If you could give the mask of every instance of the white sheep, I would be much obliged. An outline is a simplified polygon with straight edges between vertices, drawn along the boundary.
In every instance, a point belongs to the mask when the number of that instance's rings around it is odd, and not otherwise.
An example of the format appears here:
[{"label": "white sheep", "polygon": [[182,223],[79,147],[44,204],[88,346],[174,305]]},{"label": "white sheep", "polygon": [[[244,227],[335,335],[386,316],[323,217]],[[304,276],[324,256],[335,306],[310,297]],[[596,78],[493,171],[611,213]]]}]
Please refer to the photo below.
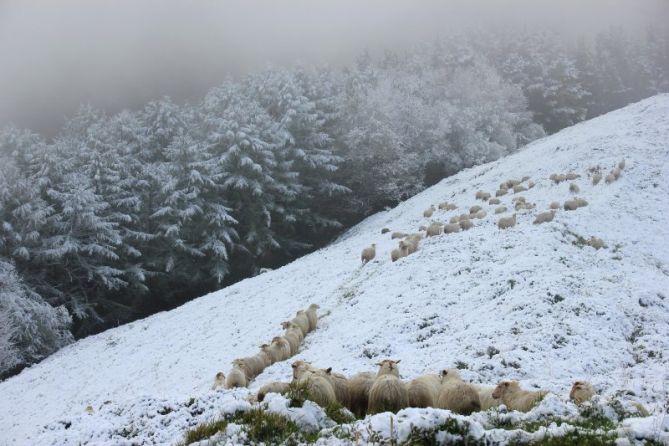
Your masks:
[{"label": "white sheep", "polygon": [[438,209],[443,210],[447,210],[449,205],[449,203],[447,202],[443,202],[438,205]]},{"label": "white sheep", "polygon": [[443,229],[445,234],[455,233],[460,231],[461,228],[459,224],[455,223],[457,224],[450,224],[444,225]]},{"label": "white sheep", "polygon": [[439,375],[433,374],[418,377],[409,382],[407,386],[409,401],[409,407],[425,408],[432,407],[436,407],[438,397],[441,386],[441,379]]},{"label": "white sheep", "polygon": [[619,163],[618,165],[618,169],[623,170],[624,170],[626,161],[624,160],[626,159],[622,159]]},{"label": "white sheep", "polygon": [[291,326],[286,330],[284,334],[284,338],[288,341],[290,347],[291,355],[295,355],[299,351],[299,347],[303,339],[303,336],[300,328],[295,324],[291,322]]},{"label": "white sheep", "polygon": [[331,367],[326,369],[322,369],[324,373],[324,377],[329,381],[333,388],[335,392],[336,399],[342,406],[346,407],[350,407],[350,388],[348,380],[344,375],[339,373],[333,372]]},{"label": "white sheep", "polygon": [[376,252],[376,245],[374,242],[371,246],[363,249],[361,254],[361,258],[363,265],[375,258]]},{"label": "white sheep", "polygon": [[507,207],[505,206],[497,206],[499,207],[495,208],[495,214],[498,214],[503,213],[507,211]]},{"label": "white sheep", "polygon": [[214,383],[210,389],[215,390],[219,388],[224,388],[226,379],[225,374],[222,372],[218,372],[215,376],[215,378]]},{"label": "white sheep", "polygon": [[431,205],[430,208],[426,209],[423,213],[423,216],[426,218],[431,218],[435,210],[435,209],[434,205]]},{"label": "white sheep", "polygon": [[566,175],[562,174],[552,174],[550,177],[550,178],[554,183],[558,184],[566,180]]},{"label": "white sheep", "polygon": [[501,400],[496,399],[492,397],[495,387],[486,386],[475,384],[470,384],[478,394],[480,404],[480,408],[482,411],[486,411],[493,407],[497,407],[501,404]]},{"label": "white sheep", "polygon": [[[474,227],[474,223],[470,220],[464,220],[460,222],[459,221],[459,225],[462,230],[468,230]],[[485,211],[480,211],[483,212]]]},{"label": "white sheep", "polygon": [[478,199],[485,201],[487,201],[490,197],[491,196],[490,193],[482,191],[478,191],[475,198]]},{"label": "white sheep", "polygon": [[306,386],[308,394],[310,399],[321,407],[325,408],[337,402],[336,394],[332,385],[320,370],[308,370],[298,379],[298,384]]},{"label": "white sheep", "polygon": [[246,376],[242,370],[238,368],[233,367],[226,378],[225,383],[225,387],[228,389],[239,387],[247,387],[248,383]]},{"label": "white sheep", "polygon": [[591,236],[591,238],[588,242],[589,245],[594,248],[598,250],[602,248],[606,248],[607,246],[606,244],[602,239],[595,236]]},{"label": "white sheep", "polygon": [[420,225],[418,229],[420,231],[425,231],[427,230],[427,226],[423,225]]},{"label": "white sheep", "polygon": [[517,193],[523,192],[528,190],[527,187],[526,187],[522,185],[517,185],[513,187],[514,194]]},{"label": "white sheep", "polygon": [[407,237],[407,239],[400,241],[399,249],[405,252],[407,256],[416,252],[418,249],[420,238],[412,237]]},{"label": "white sheep", "polygon": [[296,381],[300,379],[305,372],[311,370],[315,370],[315,368],[308,362],[300,360],[296,360],[291,364],[293,379]]},{"label": "white sheep", "polygon": [[575,183],[571,182],[573,183],[570,183],[569,190],[572,193],[576,193],[580,192],[580,190],[579,186]]},{"label": "white sheep", "polygon": [[524,203],[526,202],[526,198],[523,196],[512,197],[512,203],[518,203],[520,202]]},{"label": "white sheep", "polygon": [[460,219],[460,217],[456,215],[456,216],[451,217],[449,221],[450,224],[454,224],[459,223]]},{"label": "white sheep", "polygon": [[530,179],[530,176],[523,176],[521,180],[521,182],[524,182]]},{"label": "white sheep", "polygon": [[470,216],[473,218],[482,219],[486,217],[487,213],[485,210],[480,210]]},{"label": "white sheep", "polygon": [[262,386],[257,393],[256,400],[262,402],[266,395],[270,393],[285,394],[289,391],[290,387],[290,383],[278,382],[272,382]]},{"label": "white sheep", "polygon": [[534,181],[529,181],[528,184],[528,189],[532,189],[536,185]]},{"label": "white sheep", "polygon": [[510,217],[504,217],[499,219],[498,224],[499,229],[507,229],[516,225],[516,215],[515,213]]},{"label": "white sheep", "polygon": [[437,407],[443,409],[447,409],[459,414],[468,415],[474,412],[479,411],[481,407],[477,391],[470,385],[464,382],[461,378],[456,369],[447,369],[442,371],[441,376],[441,385],[437,401]]},{"label": "white sheep", "polygon": [[616,181],[620,176],[621,174],[621,170],[620,169],[616,167],[617,168],[612,169],[611,174],[615,177]]},{"label": "white sheep", "polygon": [[570,181],[580,178],[580,175],[575,173],[569,173],[565,175],[565,180],[569,180]]},{"label": "white sheep", "polygon": [[443,230],[443,225],[439,223],[432,223],[427,227],[426,232],[426,236],[429,237],[441,235]]},{"label": "white sheep", "polygon": [[577,381],[573,383],[573,384],[568,397],[578,405],[591,400],[595,393],[591,383],[584,381]]},{"label": "white sheep", "polygon": [[517,202],[515,205],[515,210],[530,210],[535,208],[537,204],[533,203],[527,203],[523,201],[524,202]]},{"label": "white sheep", "polygon": [[291,357],[291,349],[290,344],[286,338],[282,336],[275,336],[272,340],[269,347],[278,348],[281,354],[280,357],[282,358],[279,360],[285,360]]},{"label": "white sheep", "polygon": [[305,313],[308,319],[309,323],[309,331],[313,331],[317,326],[318,320],[317,310],[321,307],[317,304],[311,304],[307,309]]},{"label": "white sheep", "polygon": [[616,177],[611,173],[609,173],[605,178],[605,182],[606,184],[610,184],[616,180]]},{"label": "white sheep", "polygon": [[303,335],[306,336],[309,331],[309,327],[310,325],[308,317],[303,309],[296,312],[296,316],[291,321],[298,325],[301,330]]},{"label": "white sheep", "polygon": [[283,322],[282,322],[281,326],[287,331],[290,330],[295,331],[295,335],[296,335],[299,341],[299,343],[303,342],[304,338],[304,334],[301,327],[295,322],[294,323],[295,319],[292,320]]},{"label": "white sheep", "polygon": [[511,179],[506,181],[506,187],[510,189],[520,185],[521,181],[520,180],[512,179]]},{"label": "white sheep", "polygon": [[399,371],[397,365],[400,361],[385,360],[378,364],[380,367],[377,376],[369,392],[369,397],[367,413],[372,414],[389,411],[396,412],[409,406],[409,401],[407,387],[399,378]]},{"label": "white sheep", "polygon": [[369,392],[376,378],[374,374],[369,372],[362,372],[353,376],[348,380],[349,388],[349,404],[348,408],[358,417],[364,417],[367,411],[369,399]]},{"label": "white sheep", "polygon": [[491,198],[488,202],[489,205],[499,205],[501,202],[502,201],[498,198]]},{"label": "white sheep", "polygon": [[549,211],[548,211],[537,214],[536,218],[533,222],[533,224],[539,224],[547,222],[551,222],[554,219],[555,211],[553,210]]},{"label": "white sheep", "polygon": [[262,352],[266,354],[271,358],[271,362],[274,363],[282,361],[283,353],[280,347],[277,345],[262,344],[260,347]]},{"label": "white sheep", "polygon": [[589,203],[585,200],[580,198],[573,198],[575,199],[565,201],[564,205],[563,206],[564,210],[575,210],[581,207],[587,206],[588,204]]},{"label": "white sheep", "polygon": [[391,236],[391,239],[401,239],[407,237],[408,234],[407,233],[399,232],[393,232]]},{"label": "white sheep", "polygon": [[477,205],[470,207],[469,212],[470,214],[474,214],[481,210],[482,208],[481,206]]},{"label": "white sheep", "polygon": [[551,201],[549,208],[553,210],[556,210],[560,208],[561,206],[559,202],[557,201],[553,201],[552,203]]},{"label": "white sheep", "polygon": [[504,188],[496,191],[495,196],[498,197],[505,195],[508,193],[508,189]]},{"label": "white sheep", "polygon": [[502,400],[501,401],[506,405],[508,409],[523,412],[527,412],[539,402],[543,399],[547,392],[543,391],[526,391],[521,389],[517,381],[501,381],[492,393],[493,398]]},{"label": "white sheep", "polygon": [[407,256],[408,254],[408,247],[404,247],[400,246],[400,247],[396,248],[391,251],[391,261],[394,262],[398,260],[403,257]]},{"label": "white sheep", "polygon": [[597,185],[601,180],[602,179],[602,175],[598,173],[595,173],[592,177],[592,183],[593,185]]}]

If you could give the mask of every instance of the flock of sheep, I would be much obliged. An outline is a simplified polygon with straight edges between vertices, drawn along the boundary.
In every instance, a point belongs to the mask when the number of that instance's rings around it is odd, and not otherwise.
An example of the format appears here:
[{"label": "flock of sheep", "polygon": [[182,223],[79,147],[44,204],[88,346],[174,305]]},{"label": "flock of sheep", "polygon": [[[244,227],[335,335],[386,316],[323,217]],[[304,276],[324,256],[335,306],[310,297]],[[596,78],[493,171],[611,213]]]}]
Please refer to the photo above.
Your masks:
[{"label": "flock of sheep", "polygon": [[316,304],[312,304],[305,310],[299,310],[291,321],[282,322],[281,326],[285,329],[284,335],[274,337],[269,344],[260,345],[261,350],[254,356],[236,359],[232,362],[233,366],[227,376],[222,372],[218,372],[212,390],[221,387],[228,388],[245,387],[267,367],[277,362],[286,360],[296,354],[305,336],[316,328],[318,320],[317,310],[321,307]]},{"label": "flock of sheep", "polygon": [[[446,369],[437,374],[424,375],[407,382],[400,380],[398,361],[387,359],[378,363],[378,373],[364,372],[348,377],[329,368],[318,368],[305,361],[296,361],[292,364],[293,376],[292,382],[272,382],[261,387],[255,398],[261,402],[268,393],[286,393],[293,387],[306,389],[309,398],[324,408],[337,403],[359,417],[387,411],[395,412],[408,407],[447,409],[465,415],[504,404],[509,410],[528,411],[545,396],[547,392],[522,390],[517,381],[502,381],[495,387],[473,384],[463,381],[456,369]],[[317,326],[319,305],[313,304],[306,310],[299,310],[294,318],[281,324],[285,331],[284,335],[273,338],[270,344],[263,344],[259,353],[254,356],[234,360],[232,369],[227,376],[222,372],[217,373],[213,388],[245,387],[268,366],[276,362],[286,360],[296,354],[305,336]],[[420,241],[424,238],[471,229],[474,225],[473,219],[484,219],[488,212],[476,204],[466,213],[452,217],[448,223],[433,222],[419,228],[419,232],[411,234],[392,232],[391,239],[400,239],[398,247],[390,253],[393,262],[417,251]],[[478,191],[475,198],[495,206],[494,213],[501,214],[508,211],[499,198],[509,193],[518,194],[535,186],[528,176],[520,180],[509,180],[502,183],[493,198],[489,192]],[[555,214],[561,207],[567,212],[589,205],[583,198],[573,198],[563,203],[551,202],[549,210],[537,214],[533,223],[538,224],[552,221]],[[569,396],[577,405],[589,401],[594,395],[592,384],[578,380],[572,386]],[[581,188],[572,181],[581,177],[577,173],[552,174],[549,179],[556,184],[571,180],[569,191],[578,194]],[[527,202],[523,196],[516,196],[510,201],[516,211],[534,209],[536,204]],[[624,159],[606,175],[605,182],[609,184],[618,179],[625,166]],[[516,226],[516,213],[509,217],[501,217],[496,224],[500,230]],[[363,249],[361,256],[363,265],[376,257],[376,244]],[[601,168],[589,168],[593,186],[602,180]],[[445,202],[438,205],[438,210],[447,211],[458,209],[456,204]],[[600,238],[592,237],[588,244],[598,249],[606,246]],[[431,218],[437,209],[433,205],[422,213],[425,218]],[[638,405],[640,414],[647,413],[643,407]],[[382,235],[391,231],[387,228],[383,228]]]},{"label": "flock of sheep", "polygon": [[[499,406],[503,404],[510,410],[527,412],[543,399],[547,392],[522,390],[517,381],[502,381],[495,387],[468,383],[463,380],[456,369],[445,369],[439,374],[431,374],[420,376],[408,382],[401,381],[398,366],[400,360],[387,359],[376,364],[380,367],[376,374],[367,372],[358,373],[348,378],[342,374],[333,372],[331,368],[318,368],[305,361],[295,361],[292,365],[293,375],[292,384],[288,382],[272,382],[261,387],[256,396],[257,401],[262,401],[268,393],[286,394],[293,386],[306,388],[309,398],[322,407],[326,407],[337,404],[347,408],[358,417],[384,412],[396,412],[405,408],[439,408],[465,415]],[[568,397],[578,405],[592,399],[595,393],[591,384],[585,381],[575,381]],[[642,415],[647,413],[643,406],[636,404]]]},{"label": "flock of sheep", "polygon": [[[459,232],[473,228],[475,219],[484,219],[487,215],[487,211],[477,204],[469,208],[468,212],[452,216],[447,224],[432,220],[427,226],[423,225],[419,227],[419,232],[410,234],[401,232],[392,232],[391,239],[400,239],[399,246],[390,252],[391,260],[394,262],[417,251],[421,240],[426,237],[430,237]],[[502,214],[508,211],[507,207],[501,203],[500,197],[509,193],[516,194],[526,191],[534,187],[535,183],[531,181],[529,176],[525,176],[521,180],[511,179],[501,183],[493,198],[489,192],[481,191],[476,192],[475,198],[495,207],[494,214]],[[533,224],[540,224],[552,221],[557,211],[562,208],[566,211],[573,211],[588,205],[586,199],[575,197],[565,201],[562,205],[557,201],[551,202],[547,211],[541,212],[536,215]],[[577,173],[551,174],[549,180],[556,184],[571,180],[568,190],[572,193],[580,193],[580,187],[572,181],[582,177]],[[423,217],[431,219],[433,215],[438,209],[442,211],[449,211],[457,209],[457,205],[447,202],[442,202],[436,208],[433,204],[423,212]],[[536,203],[528,203],[525,197],[519,195],[512,198],[511,203],[516,211],[531,210],[536,208]],[[621,160],[605,177],[605,183],[609,184],[617,180],[625,167],[625,160]],[[497,223],[498,228],[502,230],[514,227],[517,222],[515,212],[512,216],[500,218]],[[363,249],[361,255],[363,265],[374,259],[376,255],[376,243]],[[589,169],[593,186],[599,184],[602,178],[601,168],[597,166]],[[597,249],[607,247],[603,240],[594,236],[586,243]],[[383,228],[381,234],[391,232],[389,228]]]}]

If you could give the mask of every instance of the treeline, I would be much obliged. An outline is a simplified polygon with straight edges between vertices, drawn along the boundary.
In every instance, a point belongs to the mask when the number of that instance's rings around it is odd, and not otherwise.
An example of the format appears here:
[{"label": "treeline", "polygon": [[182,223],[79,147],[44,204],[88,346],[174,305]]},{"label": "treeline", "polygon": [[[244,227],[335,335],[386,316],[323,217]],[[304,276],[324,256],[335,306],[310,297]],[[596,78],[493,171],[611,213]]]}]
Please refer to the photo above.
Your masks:
[{"label": "treeline", "polygon": [[0,133],[0,375],[36,361],[77,338],[165,309],[256,273],[260,267],[276,267],[326,243],[343,230],[386,206],[391,206],[460,169],[498,158],[541,136],[656,93],[669,90],[669,33],[651,29],[643,36],[634,38],[614,29],[591,40],[567,44],[556,35],[542,33],[465,35],[378,57],[363,54],[348,68],[301,67],[292,69],[270,69],[216,86],[198,103],[179,105],[163,98],[140,109],[110,116],[86,106],[68,120],[59,135],[50,142],[30,131],[9,127]]}]

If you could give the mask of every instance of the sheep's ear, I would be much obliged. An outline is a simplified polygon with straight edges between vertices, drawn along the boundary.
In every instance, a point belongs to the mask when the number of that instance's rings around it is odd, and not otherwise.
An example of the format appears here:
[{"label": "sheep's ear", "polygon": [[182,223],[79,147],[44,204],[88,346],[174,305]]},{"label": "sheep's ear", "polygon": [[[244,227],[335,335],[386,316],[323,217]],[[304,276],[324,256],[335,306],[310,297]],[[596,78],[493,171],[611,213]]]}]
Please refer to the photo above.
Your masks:
[{"label": "sheep's ear", "polygon": [[380,366],[384,365],[383,364],[383,362],[378,362],[376,363],[375,364],[375,365]]},{"label": "sheep's ear", "polygon": [[505,387],[508,387],[510,383],[507,381],[506,381],[503,383]]},{"label": "sheep's ear", "polygon": [[394,364],[399,364],[401,361],[401,359],[399,360],[393,361],[396,363]]},{"label": "sheep's ear", "polygon": [[327,374],[331,374],[332,370],[332,367],[329,367],[325,370]]},{"label": "sheep's ear", "polygon": [[447,375],[448,374],[448,370],[446,369],[445,369],[441,371],[440,375],[443,377]]},{"label": "sheep's ear", "polygon": [[292,368],[296,368],[297,366],[297,364],[293,363],[291,366]]}]

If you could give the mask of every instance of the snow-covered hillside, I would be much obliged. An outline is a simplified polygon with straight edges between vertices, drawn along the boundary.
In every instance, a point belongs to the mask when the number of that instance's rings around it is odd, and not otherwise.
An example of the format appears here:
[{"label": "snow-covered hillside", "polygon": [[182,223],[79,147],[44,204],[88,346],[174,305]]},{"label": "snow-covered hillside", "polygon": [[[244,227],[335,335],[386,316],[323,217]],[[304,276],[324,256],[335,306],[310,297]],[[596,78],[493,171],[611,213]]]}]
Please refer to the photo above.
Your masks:
[{"label": "snow-covered hillside", "polygon": [[[661,413],[667,398],[669,349],[669,95],[660,95],[571,128],[536,142],[507,158],[460,172],[389,211],[372,216],[331,245],[286,266],[200,298],[177,309],[114,329],[70,345],[37,365],[0,384],[0,444],[98,444],[102,438],[117,438],[122,429],[136,429],[136,442],[171,443],[180,439],[188,424],[214,416],[221,408],[247,404],[237,399],[248,395],[248,390],[210,391],[215,372],[228,370],[232,359],[256,353],[260,344],[281,333],[280,323],[311,303],[321,304],[320,328],[308,335],[297,357],[347,374],[376,370],[374,363],[383,358],[402,359],[401,372],[407,378],[459,364],[466,380],[493,384],[504,378],[519,379],[524,387],[539,386],[565,398],[574,379],[588,379],[606,395],[628,389],[655,414]],[[380,229],[409,232],[428,222],[422,210],[447,200],[460,206],[456,211],[436,211],[431,220],[444,221],[480,202],[473,197],[478,189],[494,193],[502,181],[529,175],[537,186],[520,194],[537,205],[535,210],[518,212],[518,225],[500,232],[493,206],[482,204],[489,214],[471,230],[422,240],[419,251],[392,264],[389,253],[397,243]],[[574,211],[559,210],[552,222],[533,226],[534,215],[547,209],[551,201],[563,202],[572,196],[567,182],[556,185],[547,178],[553,173],[580,173],[576,181],[589,205]],[[187,414],[173,412],[144,418],[144,408],[195,398],[201,410]],[[627,165],[618,181],[592,186],[587,169],[599,165],[607,172],[624,157]],[[251,385],[251,391],[268,381],[289,380],[290,360],[269,366]],[[377,243],[376,260],[361,268],[360,251],[371,243]],[[597,250],[578,242],[593,235],[604,239],[609,248]],[[513,193],[499,198],[510,210]]]}]

